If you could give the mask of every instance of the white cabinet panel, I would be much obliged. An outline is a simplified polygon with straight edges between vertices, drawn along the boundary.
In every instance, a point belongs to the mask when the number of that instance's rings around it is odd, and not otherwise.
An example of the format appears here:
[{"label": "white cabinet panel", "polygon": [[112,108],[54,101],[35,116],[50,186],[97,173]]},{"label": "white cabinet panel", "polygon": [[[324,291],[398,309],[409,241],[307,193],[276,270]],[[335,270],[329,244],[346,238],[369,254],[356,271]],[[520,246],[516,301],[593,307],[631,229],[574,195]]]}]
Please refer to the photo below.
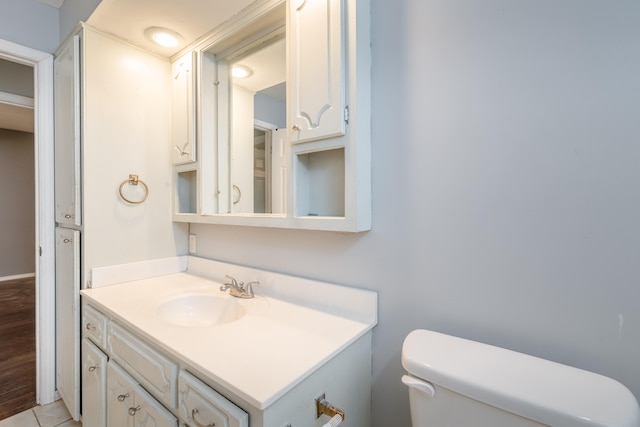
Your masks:
[{"label": "white cabinet panel", "polygon": [[80,355],[80,336],[78,324],[80,319],[79,310],[80,269],[79,262],[80,240],[80,232],[76,230],[57,228],[56,233],[56,386],[70,413],[75,420],[79,419],[80,373],[79,367]]},{"label": "white cabinet panel", "polygon": [[80,181],[80,159],[79,74],[80,38],[76,35],[66,43],[54,61],[55,125],[55,218],[59,224],[81,226]]},{"label": "white cabinet panel", "polygon": [[179,414],[182,420],[186,420],[188,427],[212,426],[241,427],[248,427],[248,414],[218,393],[187,372],[181,371],[179,378]]},{"label": "white cabinet panel", "polygon": [[82,403],[85,408],[93,408],[89,411],[84,411],[82,419],[82,423],[83,427],[106,427],[106,379],[108,358],[105,354],[87,339],[83,339],[82,350]]},{"label": "white cabinet panel", "polygon": [[108,426],[116,427],[132,427],[134,418],[129,416],[129,408],[135,408],[134,403],[134,394],[137,383],[120,367],[112,361],[109,361],[107,369],[107,396],[106,400],[107,420]]},{"label": "white cabinet panel", "polygon": [[172,64],[173,92],[173,116],[172,121],[173,125],[172,138],[172,160],[174,164],[181,164],[196,161],[196,143],[195,100],[194,92],[195,72],[195,52],[190,52]]},{"label": "white cabinet panel", "polygon": [[107,416],[108,426],[113,427],[177,427],[177,418],[161,405],[142,387],[118,365],[114,361],[109,361],[107,372]]},{"label": "white cabinet panel", "polygon": [[142,384],[168,406],[172,408],[177,408],[176,394],[178,371],[178,365],[167,358],[112,321],[109,327],[108,350],[112,358],[116,360]]},{"label": "white cabinet panel", "polygon": [[[134,404],[135,413],[134,418],[134,427],[177,427],[177,418],[161,405],[148,393],[139,385],[135,389]],[[134,412],[130,410],[129,414],[130,416]]]},{"label": "white cabinet panel", "polygon": [[343,0],[323,0],[319,1],[299,0],[291,0],[290,4],[289,17],[289,55],[291,67],[288,84],[290,107],[291,142],[294,143],[345,135],[345,35],[343,19]]}]

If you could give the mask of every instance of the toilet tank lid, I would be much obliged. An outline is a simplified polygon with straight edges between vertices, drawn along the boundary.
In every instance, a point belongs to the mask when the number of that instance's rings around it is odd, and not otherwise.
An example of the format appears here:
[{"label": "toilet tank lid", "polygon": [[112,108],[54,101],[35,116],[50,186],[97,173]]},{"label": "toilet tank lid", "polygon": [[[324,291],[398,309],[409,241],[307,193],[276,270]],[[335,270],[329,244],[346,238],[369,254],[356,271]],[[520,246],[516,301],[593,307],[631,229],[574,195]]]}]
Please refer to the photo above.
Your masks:
[{"label": "toilet tank lid", "polygon": [[497,347],[426,330],[414,330],[406,337],[402,350],[402,365],[412,375],[478,401],[547,425],[572,427],[583,426],[640,427],[640,411],[637,400],[626,387],[611,378],[558,363]]}]

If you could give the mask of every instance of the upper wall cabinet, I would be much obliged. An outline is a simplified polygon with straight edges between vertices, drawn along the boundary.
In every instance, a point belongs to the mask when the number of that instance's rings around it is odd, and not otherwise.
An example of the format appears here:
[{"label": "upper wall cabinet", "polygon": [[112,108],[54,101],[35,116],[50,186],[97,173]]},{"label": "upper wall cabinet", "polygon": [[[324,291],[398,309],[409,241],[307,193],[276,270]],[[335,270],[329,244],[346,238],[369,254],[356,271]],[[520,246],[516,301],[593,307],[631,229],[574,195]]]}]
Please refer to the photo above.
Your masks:
[{"label": "upper wall cabinet", "polygon": [[[177,158],[182,148],[178,139],[174,140],[174,221],[353,232],[371,229],[370,67],[370,49],[369,0],[259,0],[174,59],[174,77],[179,78],[180,65],[195,57],[196,90],[190,91],[187,83],[174,85],[174,134],[184,134],[184,130],[197,126],[197,156],[184,161]],[[195,117],[189,115],[190,97],[195,94]]]},{"label": "upper wall cabinet", "polygon": [[290,62],[289,99],[292,126],[291,143],[296,143],[325,138],[344,136],[348,115],[345,103],[345,38],[343,21],[345,13],[342,0],[292,0],[289,4],[289,58]]},{"label": "upper wall cabinet", "polygon": [[172,64],[173,94],[173,108],[172,113],[173,117],[172,148],[172,159],[174,164],[181,164],[195,161],[196,157],[196,130],[195,107],[195,95],[194,88],[196,87],[195,76],[195,52],[188,53]]}]

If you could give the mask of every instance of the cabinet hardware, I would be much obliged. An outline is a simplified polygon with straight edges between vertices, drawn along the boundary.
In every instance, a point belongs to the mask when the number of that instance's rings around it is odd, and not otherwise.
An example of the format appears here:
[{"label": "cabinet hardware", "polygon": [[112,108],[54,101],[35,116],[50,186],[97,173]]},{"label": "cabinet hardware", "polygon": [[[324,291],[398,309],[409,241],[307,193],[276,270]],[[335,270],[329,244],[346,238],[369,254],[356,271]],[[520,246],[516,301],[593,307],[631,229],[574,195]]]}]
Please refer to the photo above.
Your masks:
[{"label": "cabinet hardware", "polygon": [[117,395],[117,400],[121,402],[123,402],[129,397],[129,393],[125,393],[127,394],[122,394],[118,396]]},{"label": "cabinet hardware", "polygon": [[63,243],[70,243],[73,241],[70,239],[65,239],[64,238]]},{"label": "cabinet hardware", "polygon": [[347,105],[344,109],[344,122],[348,124],[350,117],[349,107]]},{"label": "cabinet hardware", "polygon": [[301,128],[297,125],[293,125],[292,128],[293,131],[299,131],[300,129]]},{"label": "cabinet hardware", "polygon": [[213,422],[210,423],[205,425],[197,421],[195,418],[199,412],[200,411],[196,408],[192,410],[191,415],[191,420],[195,423],[197,427],[215,427],[215,423]]},{"label": "cabinet hardware", "polygon": [[97,328],[90,323],[87,323],[86,325],[86,329],[90,331],[95,331],[96,329]]},{"label": "cabinet hardware", "polygon": [[73,218],[73,215],[67,214],[65,214],[64,217],[65,219],[69,219]]},{"label": "cabinet hardware", "polygon": [[100,367],[96,365],[93,366],[90,366],[88,369],[89,372],[93,372]]},{"label": "cabinet hardware", "polygon": [[130,407],[128,410],[128,414],[131,416],[135,416],[136,412],[140,410],[142,408],[139,406],[135,407]]}]

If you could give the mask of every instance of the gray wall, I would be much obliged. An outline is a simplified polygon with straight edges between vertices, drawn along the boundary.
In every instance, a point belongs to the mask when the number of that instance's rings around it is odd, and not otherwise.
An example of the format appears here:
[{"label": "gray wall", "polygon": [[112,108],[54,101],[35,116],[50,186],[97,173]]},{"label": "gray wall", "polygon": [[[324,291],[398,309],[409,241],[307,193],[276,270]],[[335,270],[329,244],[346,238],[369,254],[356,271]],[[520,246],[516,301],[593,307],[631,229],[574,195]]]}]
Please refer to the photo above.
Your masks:
[{"label": "gray wall", "polygon": [[640,1],[561,0],[553,1],[525,0],[372,0],[373,46],[373,231],[356,235],[191,224],[191,232],[198,235],[198,255],[379,291],[379,324],[374,332],[374,426],[409,426],[408,395],[401,383],[400,349],[404,336],[414,328],[428,328],[494,344],[595,371],[620,380],[640,398],[640,285],[640,119],[640,24]]},{"label": "gray wall", "polygon": [[41,51],[52,53],[57,47],[59,43],[59,12],[57,8],[40,2],[36,0],[0,0],[0,39],[6,40]]},{"label": "gray wall", "polygon": [[34,141],[33,134],[29,133],[0,129],[0,277],[35,273],[35,198],[34,165]]},{"label": "gray wall", "polygon": [[86,21],[91,14],[102,0],[65,0],[60,9],[60,22],[59,20],[60,39],[61,43],[70,33],[78,22],[79,21]]},{"label": "gray wall", "polygon": [[32,67],[1,59],[0,60],[0,92],[5,92],[13,94],[32,98],[34,95],[34,77],[33,75],[34,71]]}]

